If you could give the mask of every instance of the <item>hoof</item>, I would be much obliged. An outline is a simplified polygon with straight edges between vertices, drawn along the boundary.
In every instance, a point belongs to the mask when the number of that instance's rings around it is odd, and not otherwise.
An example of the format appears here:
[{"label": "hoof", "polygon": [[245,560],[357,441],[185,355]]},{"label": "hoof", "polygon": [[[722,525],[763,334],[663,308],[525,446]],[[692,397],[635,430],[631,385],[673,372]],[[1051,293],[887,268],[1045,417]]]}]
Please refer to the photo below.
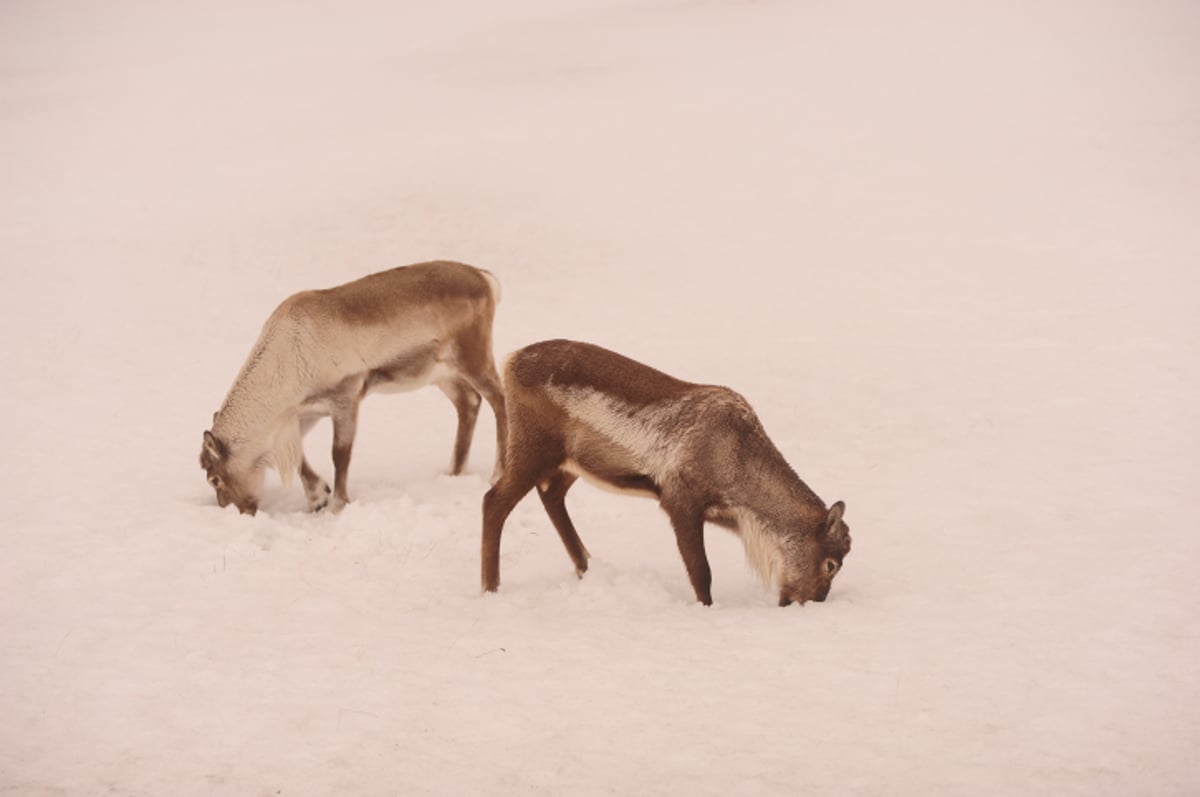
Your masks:
[{"label": "hoof", "polygon": [[322,480],[314,489],[306,491],[310,511],[314,513],[318,512],[326,508],[330,502],[331,488]]}]

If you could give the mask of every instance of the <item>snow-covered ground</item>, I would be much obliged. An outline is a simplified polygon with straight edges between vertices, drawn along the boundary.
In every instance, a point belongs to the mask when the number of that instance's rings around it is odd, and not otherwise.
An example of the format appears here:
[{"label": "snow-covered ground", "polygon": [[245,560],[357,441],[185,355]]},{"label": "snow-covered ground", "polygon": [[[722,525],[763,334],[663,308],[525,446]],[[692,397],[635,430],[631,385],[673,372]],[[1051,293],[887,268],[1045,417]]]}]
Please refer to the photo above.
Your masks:
[{"label": "snow-covered ground", "polygon": [[[0,341],[3,477],[12,494],[0,524],[0,795],[779,794],[1196,794],[1200,730],[1200,499],[1200,13],[1191,2],[723,2],[719,0],[454,0],[437,4],[334,0],[179,3],[7,0],[0,9]],[[494,451],[492,418],[484,411],[467,477],[447,478],[454,411],[436,390],[366,401],[350,482],[355,501],[339,516],[304,514],[301,492],[271,483],[258,517],[219,510],[196,462],[202,435],[268,313],[285,295],[399,264],[444,257],[478,264],[502,278],[496,355],[549,336],[589,339],[691,380],[728,384],[747,396],[794,467],[825,500],[845,499],[855,546],[826,603],[780,609],[752,578],[735,537],[710,529],[716,606],[696,605],[664,514],[652,503],[577,487],[569,501],[594,566],[580,581],[535,498],[521,503],[505,530],[500,594],[479,595],[479,505]],[[312,461],[329,477],[327,423],[307,439]]]}]

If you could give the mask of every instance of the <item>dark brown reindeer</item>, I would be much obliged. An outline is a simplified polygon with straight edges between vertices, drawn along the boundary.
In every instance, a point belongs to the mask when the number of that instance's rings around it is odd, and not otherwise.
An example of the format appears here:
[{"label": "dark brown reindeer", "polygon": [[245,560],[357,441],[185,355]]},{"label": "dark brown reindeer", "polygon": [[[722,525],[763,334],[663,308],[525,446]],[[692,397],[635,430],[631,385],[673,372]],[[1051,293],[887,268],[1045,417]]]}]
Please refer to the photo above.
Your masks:
[{"label": "dark brown reindeer", "polygon": [[534,344],[510,355],[503,372],[509,423],[509,439],[502,476],[483,500],[482,589],[495,592],[500,584],[500,542],[504,521],[515,506],[534,486],[580,577],[587,569],[589,555],[566,511],[564,496],[579,476],[616,490],[656,497],[670,519],[696,598],[711,605],[711,572],[702,536],[706,520],[730,529],[741,536],[749,562],[767,587],[779,588],[779,605],[824,600],[852,544],[841,501],[828,508],[798,477],[768,437],[746,399],[728,388],[683,382],[616,353],[585,343],[557,340]]},{"label": "dark brown reindeer", "polygon": [[[496,480],[502,467],[506,437],[506,416],[502,391],[492,354],[492,325],[500,285],[491,273],[459,263],[439,261],[391,269],[331,289],[300,292],[288,298],[271,314],[221,409],[214,415],[212,429],[204,433],[200,461],[222,507],[232,503],[243,513],[256,513],[266,466],[276,467],[286,488],[298,469],[311,510],[340,510],[349,500],[347,476],[360,402],[367,393],[408,391],[434,383],[446,393],[457,410],[458,424],[450,471],[460,474],[468,455],[482,395],[495,412],[497,432]],[[334,490],[312,470],[303,453],[301,438],[319,418],[333,417]]]}]

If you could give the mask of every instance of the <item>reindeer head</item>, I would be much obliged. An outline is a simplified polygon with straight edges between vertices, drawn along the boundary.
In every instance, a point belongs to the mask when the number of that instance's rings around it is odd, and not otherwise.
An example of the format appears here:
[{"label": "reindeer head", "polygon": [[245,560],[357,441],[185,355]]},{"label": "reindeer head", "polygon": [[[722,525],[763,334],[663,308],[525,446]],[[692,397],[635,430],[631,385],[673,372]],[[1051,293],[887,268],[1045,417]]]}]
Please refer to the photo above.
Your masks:
[{"label": "reindeer head", "polygon": [[787,606],[793,602],[804,603],[810,600],[824,601],[830,590],[833,578],[840,571],[843,560],[850,550],[851,542],[848,525],[841,519],[846,506],[839,500],[829,510],[816,535],[805,535],[793,539],[793,545],[785,557],[786,563],[783,569],[779,606]]},{"label": "reindeer head", "polygon": [[224,507],[232,503],[244,514],[254,515],[257,511],[258,497],[263,482],[264,468],[259,462],[240,463],[238,457],[230,452],[229,446],[210,431],[205,431],[200,459],[201,467],[206,471],[209,484],[214,488],[219,506]]}]

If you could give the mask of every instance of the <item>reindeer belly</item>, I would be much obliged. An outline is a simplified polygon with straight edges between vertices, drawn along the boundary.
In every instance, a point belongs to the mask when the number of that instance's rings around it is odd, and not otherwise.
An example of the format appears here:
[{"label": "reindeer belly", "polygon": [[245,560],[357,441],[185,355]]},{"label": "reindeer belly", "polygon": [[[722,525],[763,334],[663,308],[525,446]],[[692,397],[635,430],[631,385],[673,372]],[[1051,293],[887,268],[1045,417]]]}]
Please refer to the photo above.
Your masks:
[{"label": "reindeer belly", "polygon": [[454,371],[443,362],[426,360],[399,363],[372,370],[368,374],[365,386],[367,393],[391,393],[408,392],[453,377]]},{"label": "reindeer belly", "polygon": [[649,475],[626,472],[598,472],[584,467],[574,460],[567,460],[560,468],[582,478],[589,483],[607,491],[620,494],[654,498],[658,498],[662,493],[654,481]]},{"label": "reindeer belly", "polygon": [[637,454],[594,432],[579,430],[568,445],[568,457],[561,468],[603,489],[615,492],[650,497],[659,497],[660,491],[657,483]]}]

